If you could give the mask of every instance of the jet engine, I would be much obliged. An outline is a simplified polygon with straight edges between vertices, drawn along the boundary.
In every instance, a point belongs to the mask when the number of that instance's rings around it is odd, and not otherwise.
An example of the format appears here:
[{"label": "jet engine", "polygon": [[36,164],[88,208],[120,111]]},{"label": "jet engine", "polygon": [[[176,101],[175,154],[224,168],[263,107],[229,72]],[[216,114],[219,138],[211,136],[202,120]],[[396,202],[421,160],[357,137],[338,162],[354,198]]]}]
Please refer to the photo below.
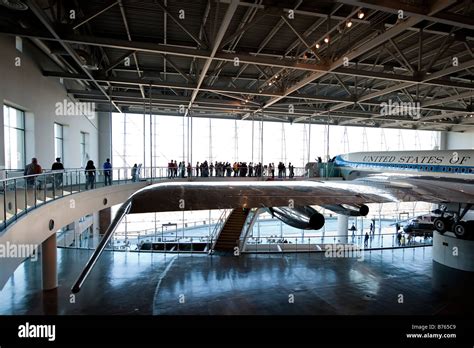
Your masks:
[{"label": "jet engine", "polygon": [[312,230],[319,230],[324,226],[325,220],[324,216],[310,206],[304,206],[300,207],[296,207],[292,208],[288,207],[272,207],[268,209],[272,215],[280,220],[286,224],[299,229]]},{"label": "jet engine", "polygon": [[369,212],[369,207],[363,204],[362,205],[352,204],[354,205],[344,204],[339,204],[337,205],[323,205],[322,207],[326,209],[330,210],[338,214],[349,216],[366,216]]}]

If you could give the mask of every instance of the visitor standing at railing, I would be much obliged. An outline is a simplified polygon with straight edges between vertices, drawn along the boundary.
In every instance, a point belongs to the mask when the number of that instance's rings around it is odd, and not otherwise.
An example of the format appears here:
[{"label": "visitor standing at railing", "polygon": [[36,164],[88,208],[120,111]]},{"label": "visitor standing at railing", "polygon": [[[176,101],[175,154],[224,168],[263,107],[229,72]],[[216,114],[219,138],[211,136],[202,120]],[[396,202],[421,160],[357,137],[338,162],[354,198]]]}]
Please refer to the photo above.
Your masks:
[{"label": "visitor standing at railing", "polygon": [[173,168],[172,170],[173,164],[173,160],[170,161],[172,162],[168,162],[168,168],[167,175],[168,179],[171,179],[172,178],[172,174]]},{"label": "visitor standing at railing", "polygon": [[59,158],[56,158],[56,162],[53,163],[51,170],[55,172],[57,172],[54,176],[55,186],[58,187],[62,186],[63,180],[63,176],[64,166],[61,162],[61,158],[57,157]]},{"label": "visitor standing at railing", "polygon": [[176,178],[178,174],[178,165],[176,160],[174,160],[173,167],[173,177],[175,177]]},{"label": "visitor standing at railing", "polygon": [[214,165],[211,161],[211,163],[209,167],[210,175],[212,178],[214,170]]},{"label": "visitor standing at railing", "polygon": [[109,158],[107,158],[103,165],[103,170],[105,182],[105,186],[110,185],[112,185],[112,165]]},{"label": "visitor standing at railing", "polygon": [[183,161],[179,163],[179,167],[180,175],[181,178],[185,178],[185,162]]},{"label": "visitor standing at railing", "polygon": [[187,169],[187,175],[188,177],[192,177],[192,167],[191,163],[188,162]]},{"label": "visitor standing at railing", "polygon": [[132,181],[135,182],[138,180],[138,167],[136,163],[135,163],[133,167],[132,168],[131,173],[132,177]]},{"label": "visitor standing at railing", "polygon": [[289,166],[289,176],[290,178],[294,178],[294,167],[291,163],[290,161],[288,168]]},{"label": "visitor standing at railing", "polygon": [[94,166],[94,162],[91,160],[90,159],[87,163],[85,170],[86,180],[86,190],[88,190],[90,185],[91,190],[92,189],[94,189],[96,176],[96,167]]},{"label": "visitor standing at railing", "polygon": [[37,158],[32,158],[32,159],[31,163],[26,166],[24,172],[24,176],[31,176],[26,179],[28,187],[33,187],[35,184],[36,179],[36,175],[38,175],[42,173],[42,168],[38,163]]}]

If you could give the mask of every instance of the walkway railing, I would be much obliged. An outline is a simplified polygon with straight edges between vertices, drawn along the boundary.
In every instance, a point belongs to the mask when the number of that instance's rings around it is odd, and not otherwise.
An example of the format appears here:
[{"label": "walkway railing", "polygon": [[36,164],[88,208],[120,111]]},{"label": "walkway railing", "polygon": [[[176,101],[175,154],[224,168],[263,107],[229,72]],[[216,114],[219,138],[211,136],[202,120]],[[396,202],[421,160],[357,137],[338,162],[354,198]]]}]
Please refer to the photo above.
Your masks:
[{"label": "walkway railing", "polygon": [[392,233],[370,235],[367,241],[364,236],[359,235],[354,237],[341,235],[302,237],[273,237],[269,236],[261,237],[248,237],[243,252],[248,252],[252,253],[259,252],[297,252],[320,251],[326,251],[326,246],[333,246],[338,244],[349,245],[359,250],[387,249],[432,246],[432,236],[413,236],[410,240],[406,239],[399,241],[396,235]]},{"label": "walkway railing", "polygon": [[[377,234],[370,237],[366,244],[363,237],[357,236],[353,238],[346,236],[322,236],[306,238],[285,236],[280,238],[270,237],[249,237],[242,249],[242,253],[273,253],[296,252],[340,252],[342,258],[344,252],[353,252],[369,250],[415,248],[432,246],[432,236],[420,236],[414,237],[409,241],[398,241],[394,234]],[[163,235],[152,235],[142,236],[138,233],[129,235],[126,239],[120,238],[114,239],[107,245],[106,250],[118,251],[149,252],[191,252],[200,253],[209,251],[215,241],[215,237],[210,235],[197,236],[193,235]],[[85,237],[79,240],[70,238],[71,244],[67,245],[62,242],[58,242],[59,247],[79,249],[96,249],[97,241]],[[337,249],[338,246],[344,246],[344,250]]]},{"label": "walkway railing", "polygon": [[[152,183],[162,180],[178,178],[186,178],[190,179],[196,177],[196,171],[193,167],[191,178],[187,177],[187,172],[183,173],[178,170],[171,170],[167,167],[127,168],[112,168],[110,172],[100,169],[93,170],[77,169],[69,169],[58,171],[46,171],[40,174],[24,176],[18,171],[2,171],[7,178],[0,180],[0,231],[5,230],[10,224],[29,212],[38,207],[60,198],[81,192],[109,185],[113,185],[144,181]],[[304,168],[295,168],[295,179],[304,177],[305,172]],[[259,179],[268,179],[272,174],[264,172],[265,176],[252,178]],[[235,177],[233,175],[220,177],[230,180]],[[274,178],[278,179],[277,171]],[[207,176],[203,179],[212,179]],[[289,178],[288,173],[284,179]]]},{"label": "walkway railing", "polygon": [[114,185],[141,181],[143,180],[152,181],[161,179],[164,175],[166,168],[151,168],[145,170],[132,176],[132,168],[113,168],[109,175],[102,170],[69,169],[62,171],[51,171],[36,175],[13,177],[6,179],[0,181],[0,196],[2,200],[0,207],[0,231],[6,229],[8,225],[32,210],[38,207],[60,198],[81,192],[109,185]]}]

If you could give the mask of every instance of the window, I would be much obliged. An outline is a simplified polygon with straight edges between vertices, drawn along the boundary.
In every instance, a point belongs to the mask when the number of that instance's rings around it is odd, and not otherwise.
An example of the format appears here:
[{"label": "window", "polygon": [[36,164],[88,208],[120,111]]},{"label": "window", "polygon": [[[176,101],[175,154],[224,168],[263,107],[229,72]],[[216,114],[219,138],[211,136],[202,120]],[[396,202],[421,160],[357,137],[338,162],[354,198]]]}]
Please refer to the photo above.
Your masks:
[{"label": "window", "polygon": [[62,161],[64,161],[63,155],[64,153],[64,139],[63,135],[64,130],[64,126],[60,124],[56,123],[54,123],[54,131],[55,143],[54,141],[55,149],[55,158],[61,158]]},{"label": "window", "polygon": [[88,150],[88,134],[84,132],[81,132],[80,135],[80,142],[81,162],[81,167],[85,167],[89,159]]},{"label": "window", "polygon": [[5,164],[5,168],[10,169],[22,169],[25,165],[25,117],[25,113],[22,111],[4,104],[3,110],[4,114],[4,132]]}]

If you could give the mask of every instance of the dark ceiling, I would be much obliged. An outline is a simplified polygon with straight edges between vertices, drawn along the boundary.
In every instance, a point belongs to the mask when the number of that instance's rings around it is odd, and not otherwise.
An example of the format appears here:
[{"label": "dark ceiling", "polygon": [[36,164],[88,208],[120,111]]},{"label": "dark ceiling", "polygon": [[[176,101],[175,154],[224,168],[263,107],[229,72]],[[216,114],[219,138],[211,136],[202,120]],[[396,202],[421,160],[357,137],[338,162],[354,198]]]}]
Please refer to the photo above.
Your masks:
[{"label": "dark ceiling", "polygon": [[[399,1],[353,0],[321,1],[297,0],[279,1],[191,0],[183,1],[161,0],[112,0],[82,1],[78,0],[24,1],[0,0],[0,33],[26,37],[56,63],[42,66],[44,76],[63,79],[70,95],[80,101],[94,102],[99,110],[138,113],[144,112],[165,115],[293,122],[416,129],[463,131],[473,129],[474,61],[474,6],[471,1],[441,0],[413,0]],[[390,102],[419,108],[420,114],[383,113],[383,105]],[[8,8],[8,4],[25,5],[29,8],[23,11]]]}]

